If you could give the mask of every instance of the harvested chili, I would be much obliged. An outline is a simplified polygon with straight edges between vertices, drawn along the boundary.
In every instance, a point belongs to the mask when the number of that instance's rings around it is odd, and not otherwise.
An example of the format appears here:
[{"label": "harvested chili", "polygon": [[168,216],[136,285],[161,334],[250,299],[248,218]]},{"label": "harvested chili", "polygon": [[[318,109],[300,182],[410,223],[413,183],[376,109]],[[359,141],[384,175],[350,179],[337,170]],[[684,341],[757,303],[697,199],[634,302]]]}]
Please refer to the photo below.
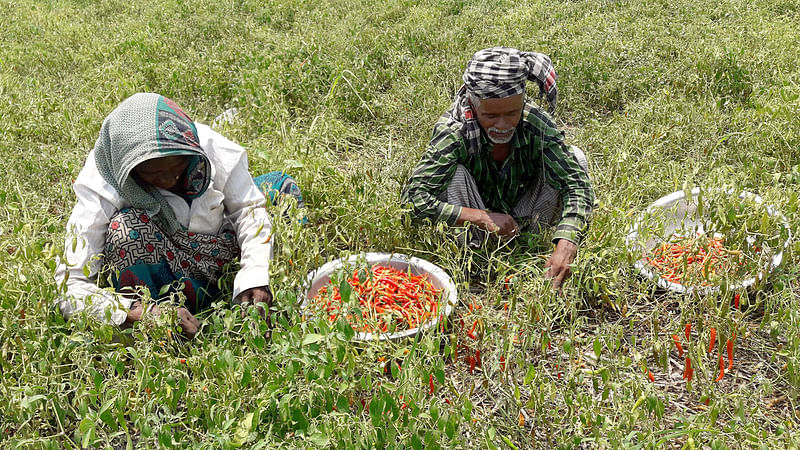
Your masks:
[{"label": "harvested chili", "polygon": [[[442,291],[432,285],[425,275],[419,276],[404,272],[392,267],[373,265],[368,276],[362,282],[359,278],[357,269],[347,281],[357,295],[362,314],[349,314],[345,316],[352,327],[358,331],[369,332],[388,332],[390,323],[396,325],[398,330],[417,328],[437,315],[439,307],[438,302]],[[342,303],[342,298],[338,287],[327,285],[322,287],[312,299],[312,305],[318,311],[325,313],[330,323],[334,323],[346,309]]]},{"label": "harvested chili", "polygon": [[703,286],[709,286],[708,279],[718,273],[731,271],[736,264],[742,264],[740,251],[726,249],[723,244],[723,239],[719,237],[711,237],[698,233],[696,239],[678,235],[673,235],[674,242],[664,242],[651,249],[651,255],[644,258],[657,270],[662,278],[673,283],[682,284],[691,283],[696,280],[703,280],[699,283]]}]

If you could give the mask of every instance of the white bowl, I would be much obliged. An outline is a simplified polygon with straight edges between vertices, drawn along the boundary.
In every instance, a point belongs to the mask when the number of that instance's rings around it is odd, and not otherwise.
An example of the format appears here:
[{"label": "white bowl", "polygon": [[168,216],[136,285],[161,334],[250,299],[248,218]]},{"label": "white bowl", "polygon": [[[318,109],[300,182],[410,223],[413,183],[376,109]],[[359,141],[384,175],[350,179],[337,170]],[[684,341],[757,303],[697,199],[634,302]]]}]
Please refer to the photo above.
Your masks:
[{"label": "white bowl", "polygon": [[[652,268],[645,258],[649,253],[662,239],[654,235],[639,235],[645,227],[647,221],[653,216],[665,211],[664,229],[662,235],[669,236],[676,234],[685,235],[704,232],[702,221],[697,216],[697,197],[701,192],[701,188],[697,187],[690,191],[690,198],[681,190],[663,197],[654,202],[642,213],[638,216],[626,238],[626,244],[629,250],[638,257],[634,265],[642,276],[655,282],[658,286],[671,291],[686,294],[698,293],[705,294],[719,290],[721,286],[694,287],[672,282],[662,278]],[[791,239],[791,232],[784,216],[768,205],[764,205],[769,216],[778,218],[787,232],[788,236],[781,249],[769,259],[768,263],[754,276],[736,282],[731,285],[730,289],[746,288],[753,285],[756,281],[772,271],[782,262],[783,250],[789,246]],[[759,204],[763,204],[762,198],[754,193],[743,191],[738,195],[738,199],[747,199]],[[736,195],[731,191],[727,191],[726,195]],[[746,239],[751,243],[752,236]]]},{"label": "white bowl", "polygon": [[[318,269],[308,274],[304,287],[306,292],[300,309],[305,311],[311,300],[321,288],[329,283],[331,274],[341,267],[355,267],[359,264],[364,264],[368,267],[378,264],[395,268],[402,271],[408,271],[415,275],[427,275],[427,279],[433,286],[442,291],[439,311],[446,316],[450,315],[457,302],[457,293],[455,285],[451,278],[443,269],[432,263],[423,259],[394,253],[364,253],[353,255],[346,259],[339,259],[326,263]],[[415,335],[418,331],[435,327],[439,322],[440,313],[419,327],[392,333],[379,333],[357,332],[354,340],[363,341],[375,339],[386,340],[395,340]]]}]

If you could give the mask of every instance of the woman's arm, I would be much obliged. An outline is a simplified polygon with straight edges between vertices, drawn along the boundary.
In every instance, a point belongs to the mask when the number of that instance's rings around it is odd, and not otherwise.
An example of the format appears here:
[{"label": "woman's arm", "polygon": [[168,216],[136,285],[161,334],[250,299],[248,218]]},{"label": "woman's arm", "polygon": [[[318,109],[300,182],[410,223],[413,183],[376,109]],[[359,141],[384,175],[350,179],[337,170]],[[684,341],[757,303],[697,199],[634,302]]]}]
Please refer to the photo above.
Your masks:
[{"label": "woman's arm", "polygon": [[101,320],[119,325],[125,321],[131,300],[97,287],[97,277],[103,263],[102,253],[105,243],[105,236],[110,217],[119,209],[119,198],[108,184],[104,182],[96,168],[93,152],[91,152],[84,167],[73,185],[77,200],[67,225],[64,254],[64,259],[59,262],[55,275],[56,281],[64,287],[63,295],[57,296],[56,301],[64,317],[68,319],[73,315],[84,310]]},{"label": "woman's arm", "polygon": [[234,280],[233,298],[236,299],[240,294],[253,288],[266,288],[269,284],[269,262],[272,257],[273,238],[272,233],[272,224],[265,208],[265,197],[255,184],[249,171],[246,151],[240,146],[225,138],[204,125],[197,124],[200,140],[216,170],[214,183],[222,189],[224,206],[226,215],[234,225],[237,241],[241,249],[240,263],[241,267]]}]

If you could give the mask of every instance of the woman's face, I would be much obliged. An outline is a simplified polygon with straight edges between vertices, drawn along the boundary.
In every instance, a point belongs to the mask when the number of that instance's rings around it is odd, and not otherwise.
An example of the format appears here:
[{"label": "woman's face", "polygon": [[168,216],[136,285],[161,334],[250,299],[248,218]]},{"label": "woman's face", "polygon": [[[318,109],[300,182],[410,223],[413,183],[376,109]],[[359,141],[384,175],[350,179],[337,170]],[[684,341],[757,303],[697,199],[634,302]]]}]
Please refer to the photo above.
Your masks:
[{"label": "woman's face", "polygon": [[178,183],[189,163],[191,157],[185,156],[168,156],[166,157],[151,159],[139,164],[133,170],[134,178],[141,184],[145,184],[168,190],[174,188]]}]

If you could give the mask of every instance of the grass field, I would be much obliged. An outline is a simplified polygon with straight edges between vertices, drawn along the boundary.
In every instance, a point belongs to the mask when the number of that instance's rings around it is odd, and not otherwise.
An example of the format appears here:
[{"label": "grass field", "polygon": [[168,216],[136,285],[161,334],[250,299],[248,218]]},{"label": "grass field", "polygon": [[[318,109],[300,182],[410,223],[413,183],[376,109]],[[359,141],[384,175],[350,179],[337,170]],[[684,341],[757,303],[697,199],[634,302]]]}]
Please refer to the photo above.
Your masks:
[{"label": "grass field", "polygon": [[[252,448],[554,448],[681,448],[797,447],[800,442],[800,270],[797,266],[800,245],[792,242],[771,278],[742,294],[741,308],[732,308],[730,289],[706,296],[671,296],[637,276],[623,238],[637,214],[662,195],[695,185],[756,192],[785,215],[792,230],[799,230],[800,142],[800,6],[795,0],[553,1],[205,0],[63,1],[1,0],[0,5],[0,391],[0,448],[153,448],[157,447]],[[121,100],[139,91],[158,92],[177,101],[197,122],[209,123],[226,108],[238,107],[240,119],[219,131],[248,148],[252,173],[286,168],[301,184],[308,207],[309,226],[276,224],[278,242],[271,272],[279,309],[286,312],[267,342],[264,322],[255,316],[240,319],[223,300],[204,316],[204,328],[192,343],[168,340],[169,323],[150,321],[125,334],[80,317],[66,324],[52,305],[58,289],[52,275],[64,238],[64,226],[75,200],[71,186],[96,138],[103,119]],[[550,54],[559,74],[560,102],[556,119],[571,142],[586,150],[599,204],[564,295],[554,294],[542,277],[548,237],[529,235],[512,245],[473,252],[456,249],[443,226],[410,224],[399,200],[401,187],[426,146],[434,122],[449,106],[466,62],[475,50],[497,44]],[[424,257],[444,267],[458,283],[461,303],[453,315],[469,323],[480,320],[478,339],[467,339],[454,319],[446,331],[425,333],[416,340],[353,346],[347,330],[300,319],[296,298],[307,272],[332,259],[363,251],[394,251]],[[717,350],[735,334],[735,366],[717,383]],[[696,369],[691,384],[680,377],[684,365],[671,340],[678,334]],[[471,372],[465,358],[479,350],[483,361]],[[718,331],[717,348],[708,352],[711,327]],[[509,294],[502,281],[510,274],[518,274]],[[377,358],[387,358],[393,370],[385,373]],[[687,322],[693,326],[689,342],[682,336]]]}]

